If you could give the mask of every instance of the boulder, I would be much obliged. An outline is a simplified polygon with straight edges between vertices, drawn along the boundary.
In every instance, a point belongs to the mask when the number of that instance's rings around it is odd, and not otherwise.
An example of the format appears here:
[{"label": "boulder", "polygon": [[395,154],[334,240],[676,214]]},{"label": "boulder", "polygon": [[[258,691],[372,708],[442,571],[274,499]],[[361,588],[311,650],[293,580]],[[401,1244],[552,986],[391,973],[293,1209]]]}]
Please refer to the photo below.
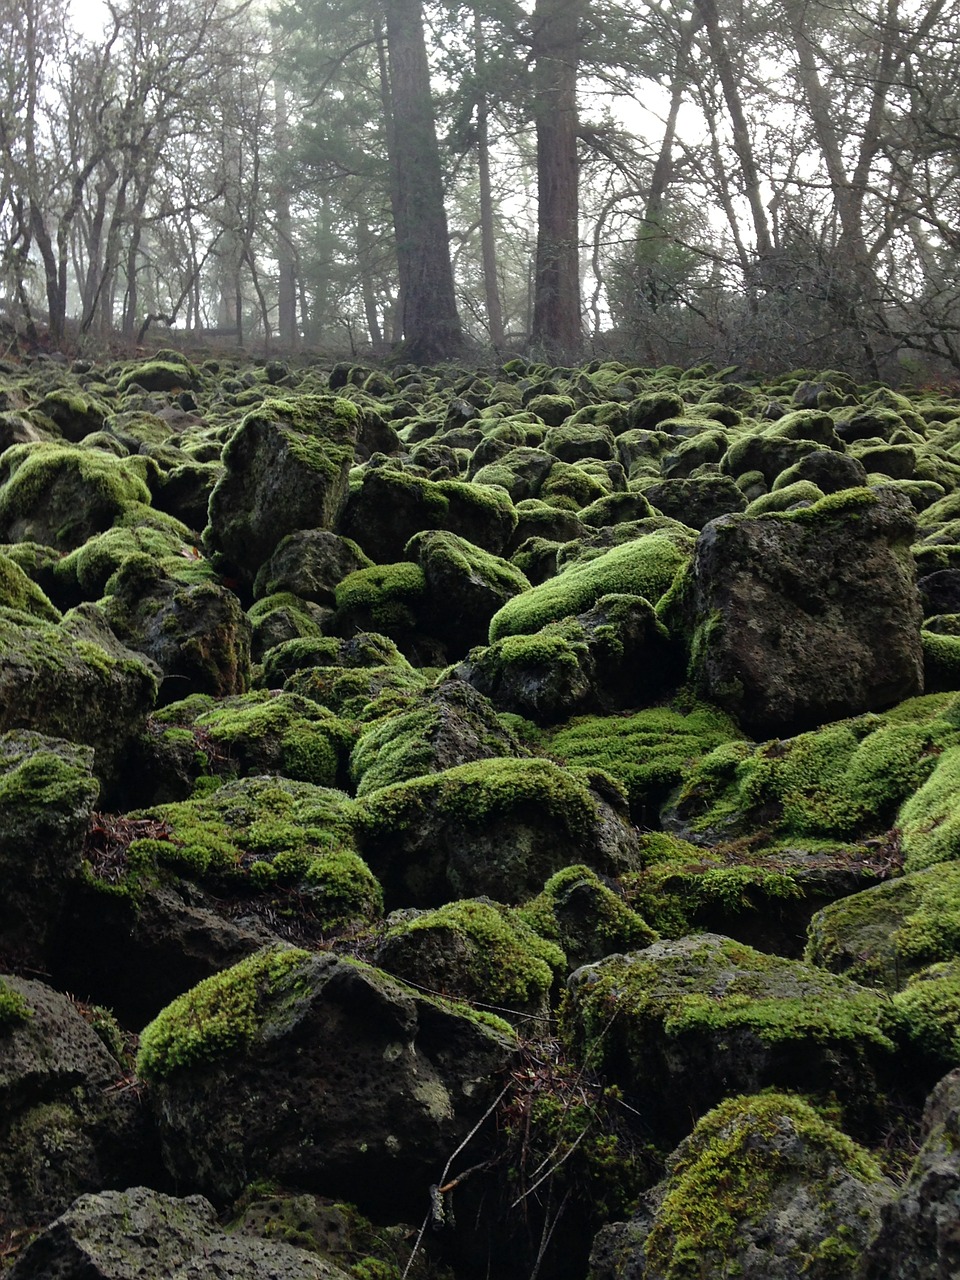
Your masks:
[{"label": "boulder", "polygon": [[365,857],[383,885],[388,908],[403,906],[435,907],[457,898],[487,895],[513,905],[538,892],[551,874],[573,863],[585,863],[601,873],[614,875],[638,867],[638,843],[622,797],[607,776],[593,771],[571,772],[544,758],[496,758],[474,762],[378,790],[363,798],[358,805],[358,838]]},{"label": "boulder", "polygon": [[156,1143],[147,1114],[133,1091],[116,1088],[125,1071],[71,999],[40,982],[7,975],[0,982],[0,1106],[4,1119],[4,1137],[0,1153],[0,1211],[6,1231],[45,1222],[62,1212],[78,1194],[160,1176]]},{"label": "boulder", "polygon": [[635,1097],[644,1124],[660,1138],[676,1141],[686,1132],[690,1117],[700,1116],[732,1092],[757,1092],[766,1088],[796,1089],[839,1099],[849,1121],[867,1130],[880,1119],[880,1084],[898,1064],[893,1033],[897,1024],[893,1011],[881,994],[799,962],[765,954],[721,936],[703,933],[674,941],[659,941],[641,951],[615,955],[579,969],[570,977],[562,1029],[563,1039],[579,1056]]},{"label": "boulder", "polygon": [[495,1009],[504,1016],[519,1015],[522,1023],[545,1018],[549,1011],[549,998],[556,979],[566,968],[564,953],[558,945],[540,936],[526,923],[521,912],[483,897],[450,903],[429,912],[398,912],[386,921],[387,927],[374,953],[377,966],[426,990]]},{"label": "boulder", "polygon": [[906,1181],[896,1198],[883,1208],[881,1228],[866,1249],[856,1280],[945,1280],[960,1273],[960,1231],[958,1227],[958,1207],[960,1203],[960,1067],[943,1078],[928,1099],[924,1115],[925,1139]]},{"label": "boulder", "polygon": [[514,734],[500,721],[488,700],[463,680],[445,679],[433,688],[404,700],[389,696],[383,717],[374,717],[362,729],[350,756],[350,775],[358,796],[424,775],[437,773],[469,762],[525,754]]},{"label": "boulder", "polygon": [[18,1280],[157,1280],[161,1277],[189,1277],[199,1280],[349,1280],[348,1273],[305,1250],[280,1241],[227,1233],[219,1225],[213,1205],[197,1194],[181,1200],[144,1186],[81,1196],[31,1243],[10,1274]]},{"label": "boulder", "polygon": [[128,556],[108,585],[109,594],[102,604],[105,616],[121,642],[145,656],[163,673],[158,698],[161,704],[181,699],[192,693],[227,696],[244,692],[250,681],[251,624],[234,593],[216,582],[186,583],[170,576],[154,558],[146,555]]},{"label": "boulder", "polygon": [[502,554],[516,526],[517,516],[510,498],[496,487],[453,480],[431,481],[391,467],[365,469],[361,486],[353,491],[337,531],[355,541],[367,555],[380,564],[391,562],[414,534],[433,529],[447,530],[496,555]]},{"label": "boulder", "polygon": [[[668,1158],[665,1180],[642,1195],[633,1219],[601,1228],[591,1255],[590,1280],[665,1280],[682,1275],[736,1276],[744,1280],[828,1280],[853,1276],[859,1255],[894,1193],[873,1155],[833,1126],[798,1096],[774,1093],[755,1097],[732,1097],[700,1120],[693,1132]],[[877,1271],[878,1277],[919,1276],[919,1271]]]},{"label": "boulder", "polygon": [[[419,1217],[450,1156],[483,1119],[496,1092],[495,1077],[511,1063],[515,1043],[503,1023],[498,1030],[464,1011],[416,994],[381,971],[335,956],[289,949],[262,952],[191,990],[168,1007],[143,1031],[138,1067],[151,1084],[150,1101],[158,1121],[165,1160],[172,1175],[222,1203],[234,1198],[249,1181],[263,1179],[353,1201],[366,1213],[387,1207]],[[461,1155],[461,1169],[477,1163],[486,1154],[490,1133],[476,1133]]]},{"label": "boulder", "polygon": [[204,543],[218,565],[247,585],[252,585],[258,572],[287,534],[306,528],[332,528],[338,520],[347,498],[348,477],[359,428],[359,409],[354,403],[334,396],[300,396],[294,401],[270,400],[244,417],[223,451],[224,471],[211,494]]},{"label": "boulder", "polygon": [[254,583],[254,596],[259,599],[278,593],[289,592],[307,601],[328,607],[333,607],[335,587],[349,574],[372,563],[352,541],[324,529],[307,528],[290,533],[281,541],[266,562],[261,565]]},{"label": "boulder", "polygon": [[906,498],[888,491],[860,489],[829,497],[788,515],[728,516],[709,524],[698,541],[687,589],[693,628],[691,674],[698,688],[757,736],[786,735],[831,720],[892,705],[922,691],[921,611],[909,549],[914,533],[913,510]]},{"label": "boulder", "polygon": [[532,635],[507,635],[489,647],[475,650],[456,670],[499,709],[530,718],[543,725],[554,724],[575,715],[593,712],[609,714],[652,702],[666,690],[680,672],[679,649],[675,651],[665,627],[657,620],[652,603],[639,595],[602,595],[595,605],[578,616],[548,624]]},{"label": "boulder", "polygon": [[47,622],[17,611],[0,608],[0,729],[25,728],[94,747],[93,773],[106,786],[114,785],[126,761],[128,748],[156,699],[157,681],[145,658],[120,644],[95,605],[85,604],[69,612],[60,623]]},{"label": "boulder", "polygon": [[643,495],[655,508],[667,516],[680,521],[692,528],[701,529],[710,521],[724,515],[743,511],[746,505],[744,495],[731,477],[720,475],[705,475],[696,477],[664,479],[643,487]]},{"label": "boulder", "polygon": [[27,956],[35,963],[47,957],[51,939],[56,935],[63,906],[72,882],[79,876],[84,837],[100,787],[92,773],[93,749],[21,729],[0,734],[0,881],[4,885],[0,905],[0,947]]},{"label": "boulder", "polygon": [[0,539],[11,542],[32,541],[49,545],[66,552],[83,544],[88,538],[111,527],[131,502],[150,503],[150,493],[144,478],[147,460],[140,458],[121,459],[102,450],[47,443],[17,445],[6,450],[0,464]]}]

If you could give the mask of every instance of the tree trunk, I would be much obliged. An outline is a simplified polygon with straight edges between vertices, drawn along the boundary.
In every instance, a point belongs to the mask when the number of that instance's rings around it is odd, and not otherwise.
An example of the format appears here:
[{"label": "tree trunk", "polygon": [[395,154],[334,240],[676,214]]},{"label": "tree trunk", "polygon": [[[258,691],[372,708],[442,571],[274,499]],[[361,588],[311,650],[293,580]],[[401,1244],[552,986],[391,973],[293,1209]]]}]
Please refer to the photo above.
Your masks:
[{"label": "tree trunk", "polygon": [[390,133],[396,195],[394,213],[403,325],[402,355],[412,361],[427,364],[457,356],[463,350],[463,337],[457,310],[443,188],[420,0],[389,0],[385,5],[390,98],[393,126]]},{"label": "tree trunk", "polygon": [[[282,179],[276,184],[275,211],[277,234],[278,292],[278,337],[281,348],[287,351],[296,351],[298,344],[296,317],[296,268],[290,200],[286,185]],[[282,81],[275,76],[275,140],[279,164],[285,162],[289,148],[289,125],[285,91]]]},{"label": "tree trunk", "polygon": [[581,23],[587,12],[588,0],[537,0],[533,16],[534,102],[537,144],[538,218],[532,343],[553,357],[574,359],[582,346],[579,258],[577,122],[578,117],[576,97]]},{"label": "tree trunk", "polygon": [[499,287],[493,198],[492,190],[489,135],[489,107],[487,94],[482,82],[486,55],[482,19],[479,9],[474,14],[474,57],[479,86],[477,101],[477,143],[482,261],[488,330],[491,342],[496,350],[504,345],[503,321]]}]

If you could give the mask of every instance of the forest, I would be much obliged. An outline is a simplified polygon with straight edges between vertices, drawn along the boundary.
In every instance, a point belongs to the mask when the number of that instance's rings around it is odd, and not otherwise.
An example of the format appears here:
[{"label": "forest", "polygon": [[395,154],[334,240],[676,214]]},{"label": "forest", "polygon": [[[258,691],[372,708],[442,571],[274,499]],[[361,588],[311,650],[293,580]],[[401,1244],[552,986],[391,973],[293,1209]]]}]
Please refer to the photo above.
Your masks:
[{"label": "forest", "polygon": [[142,342],[149,330],[277,351],[377,357],[394,349],[415,362],[518,350],[550,361],[597,355],[688,366],[704,360],[757,368],[831,367],[864,377],[949,376],[960,366],[957,0],[858,0],[839,9],[820,0],[701,0],[680,4],[627,0],[497,0],[475,7],[431,0],[280,0],[266,8],[227,0],[115,0],[76,9],[84,28],[56,0],[2,0],[0,13],[0,313],[10,331],[43,334],[53,345]]}]

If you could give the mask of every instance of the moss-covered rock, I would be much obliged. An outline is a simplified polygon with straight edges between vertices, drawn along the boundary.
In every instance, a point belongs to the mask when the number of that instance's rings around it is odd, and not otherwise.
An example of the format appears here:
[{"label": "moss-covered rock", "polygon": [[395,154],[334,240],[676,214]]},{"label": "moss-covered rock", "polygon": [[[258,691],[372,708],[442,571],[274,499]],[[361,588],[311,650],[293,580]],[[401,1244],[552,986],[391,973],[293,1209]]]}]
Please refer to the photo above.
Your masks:
[{"label": "moss-covered rock", "polygon": [[564,953],[554,941],[548,940],[526,923],[522,913],[484,897],[448,903],[434,910],[390,920],[374,956],[379,967],[430,991],[495,1009],[501,1016],[521,1015],[522,1019],[546,1017],[551,989],[566,966]]},{"label": "moss-covered rock", "polygon": [[329,607],[334,606],[336,586],[352,572],[369,567],[372,563],[354,543],[327,530],[309,528],[290,533],[280,542],[271,556],[260,568],[254,583],[254,595],[259,599],[278,593],[289,592],[305,600]]},{"label": "moss-covered rock", "polygon": [[487,895],[512,904],[539,891],[551,874],[572,863],[586,863],[599,871],[613,874],[636,866],[636,837],[623,812],[623,802],[602,775],[576,774],[545,759],[496,758],[467,764],[379,790],[365,797],[358,805],[360,847],[382,881],[389,906],[436,906],[463,896]]},{"label": "moss-covered rock", "polygon": [[0,608],[0,729],[29,729],[94,747],[94,772],[103,784],[115,785],[124,765],[127,748],[156,699],[157,681],[141,656],[121,645],[94,606],[88,604],[71,611],[57,624],[13,610]]},{"label": "moss-covered rock", "polygon": [[429,691],[405,699],[387,694],[379,716],[377,703],[372,703],[363,717],[368,721],[350,755],[350,775],[359,796],[418,777],[433,774],[472,761],[525,754],[515,736],[502,723],[487,700],[462,680],[446,679]]},{"label": "moss-covered rock", "polygon": [[691,675],[705,696],[736,716],[749,729],[759,735],[793,732],[846,715],[887,707],[922,690],[920,609],[909,548],[913,535],[913,511],[906,499],[894,493],[860,489],[826,497],[807,509],[755,517],[732,516],[708,526],[698,542],[690,577]]},{"label": "moss-covered rock", "polygon": [[895,1065],[897,1020],[887,1001],[874,991],[802,963],[765,954],[715,934],[701,934],[677,941],[656,943],[642,951],[612,956],[577,971],[570,980],[562,1025],[563,1037],[582,1059],[641,1099],[643,1122],[667,1140],[682,1137],[688,1117],[701,1115],[733,1091],[756,1092],[768,1087],[795,1088],[839,1098],[850,1121],[862,1126],[880,1120],[880,1082],[888,1079]]},{"label": "moss-covered rock", "polygon": [[123,1069],[71,998],[38,981],[12,976],[3,977],[4,990],[29,1010],[28,1016],[6,1021],[0,1032],[0,1100],[5,1118],[4,1139],[0,1153],[0,1208],[9,1242],[36,1231],[37,1226],[64,1211],[75,1197],[112,1183],[124,1185],[155,1180],[161,1170],[143,1110],[131,1093],[114,1087]]},{"label": "moss-covered rock", "polygon": [[433,482],[390,467],[364,470],[361,487],[352,493],[338,531],[356,541],[366,554],[379,563],[389,563],[414,534],[433,529],[447,530],[496,555],[501,555],[516,526],[516,512],[508,495],[497,487],[454,480]]},{"label": "moss-covered rock", "polygon": [[168,575],[161,562],[143,553],[128,556],[108,582],[102,609],[114,632],[130,648],[146,655],[162,671],[161,702],[175,701],[192,692],[227,696],[245,691],[250,681],[251,625],[234,593],[214,581],[183,582]]},{"label": "moss-covered rock", "polygon": [[944,863],[882,884],[828,905],[811,919],[806,955],[807,961],[844,974],[861,983],[897,992],[912,975],[933,963],[950,960],[960,955],[960,866]]},{"label": "moss-covered rock", "polygon": [[615,593],[642,596],[654,604],[667,590],[686,558],[673,541],[663,536],[653,534],[614,547],[589,562],[571,565],[556,577],[511,600],[496,613],[490,623],[489,639],[491,644],[505,636],[535,633],[548,623],[579,614],[595,605],[601,597]]},{"label": "moss-covered rock", "polygon": [[575,968],[621,950],[642,948],[657,940],[657,933],[637,912],[629,907],[620,893],[588,867],[581,864],[567,867],[550,877],[544,886],[543,891],[520,909],[520,917],[541,936],[558,945],[566,955],[568,968]]},{"label": "moss-covered rock", "polygon": [[634,1218],[602,1229],[591,1256],[591,1280],[688,1280],[707,1275],[735,1275],[748,1280],[791,1280],[802,1275],[820,1280],[845,1280],[854,1274],[859,1255],[879,1225],[881,1210],[893,1197],[893,1187],[870,1152],[838,1130],[800,1096],[774,1092],[757,1097],[731,1097],[702,1118],[692,1133],[668,1159],[666,1179],[642,1197]]},{"label": "moss-covered rock", "polygon": [[109,453],[72,446],[43,443],[17,446],[5,451],[0,466],[0,538],[9,542],[32,541],[50,545],[67,552],[114,524],[130,502],[150,503],[150,493],[144,478],[144,458],[119,459]]},{"label": "moss-covered rock", "polygon": [[[151,1092],[169,1172],[222,1202],[234,1198],[250,1179],[269,1179],[310,1191],[349,1197],[363,1210],[420,1211],[422,1197],[452,1151],[485,1115],[492,1092],[492,1077],[509,1064],[514,1044],[502,1022],[497,1030],[452,1006],[420,996],[381,972],[326,954],[274,950],[253,958],[183,995],[143,1032],[139,1066],[155,1084]],[[486,1147],[485,1133],[470,1146],[475,1159]],[[297,1115],[295,1127],[279,1122],[284,1115]]]},{"label": "moss-covered rock", "polygon": [[674,683],[681,670],[680,652],[672,649],[666,628],[657,620],[651,603],[639,595],[602,595],[593,607],[575,617],[547,624],[534,634],[507,635],[487,648],[474,650],[457,670],[500,709],[549,725],[587,711],[615,712],[653,701]]},{"label": "moss-covered rock", "polygon": [[346,504],[349,472],[359,429],[360,410],[352,402],[332,396],[300,396],[293,400],[269,400],[246,416],[231,437],[223,453],[224,471],[210,496],[209,524],[204,532],[204,545],[221,565],[244,583],[252,584],[260,568],[286,535],[305,528],[333,528]]}]

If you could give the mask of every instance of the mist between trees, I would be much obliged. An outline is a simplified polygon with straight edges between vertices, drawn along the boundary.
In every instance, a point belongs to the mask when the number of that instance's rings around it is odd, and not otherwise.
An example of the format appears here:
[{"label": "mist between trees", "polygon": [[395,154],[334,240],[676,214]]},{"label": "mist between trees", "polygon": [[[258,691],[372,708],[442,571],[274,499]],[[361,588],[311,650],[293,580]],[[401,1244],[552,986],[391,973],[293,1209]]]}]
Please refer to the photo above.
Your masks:
[{"label": "mist between trees", "polygon": [[[108,0],[102,36],[72,30],[60,0],[0,0],[0,319],[13,332],[45,332],[56,346],[140,341],[151,326],[270,350],[386,354],[427,362],[488,350],[526,350],[558,361],[597,351],[652,363],[734,362],[758,366],[831,366],[868,376],[953,376],[960,362],[960,0],[680,0],[486,0],[475,8],[423,0],[282,0],[265,9],[217,0]],[[639,136],[622,122],[643,120]]]}]

